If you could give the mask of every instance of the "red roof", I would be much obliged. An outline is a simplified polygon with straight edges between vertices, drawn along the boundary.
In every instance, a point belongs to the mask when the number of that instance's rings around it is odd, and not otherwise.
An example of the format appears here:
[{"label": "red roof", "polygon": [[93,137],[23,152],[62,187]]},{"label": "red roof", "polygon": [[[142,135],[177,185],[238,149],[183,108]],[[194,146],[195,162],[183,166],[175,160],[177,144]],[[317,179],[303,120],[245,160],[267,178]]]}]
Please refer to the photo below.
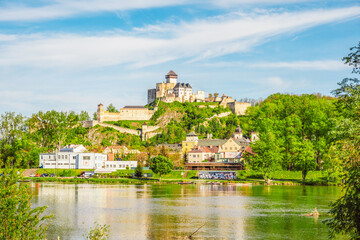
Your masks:
[{"label": "red roof", "polygon": [[175,77],[179,76],[172,70],[171,70],[165,75],[168,76],[177,76]]},{"label": "red roof", "polygon": [[255,155],[256,153],[255,154],[250,146],[246,146],[245,151],[246,152],[248,152],[250,154]]}]

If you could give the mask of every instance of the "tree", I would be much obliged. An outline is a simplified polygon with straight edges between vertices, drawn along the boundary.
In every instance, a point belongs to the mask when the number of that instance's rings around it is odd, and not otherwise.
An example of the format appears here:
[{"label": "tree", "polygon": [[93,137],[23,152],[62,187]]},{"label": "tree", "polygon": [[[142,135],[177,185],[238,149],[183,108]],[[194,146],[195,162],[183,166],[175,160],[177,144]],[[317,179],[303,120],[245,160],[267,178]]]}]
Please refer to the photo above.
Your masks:
[{"label": "tree", "polygon": [[38,133],[37,136],[41,142],[43,147],[52,148],[57,148],[57,151],[60,151],[61,146],[65,141],[68,135],[70,130],[75,127],[78,123],[79,118],[78,115],[73,112],[58,112],[53,110],[45,112],[40,111],[36,114],[33,114],[32,118],[30,119],[32,130],[33,131]]},{"label": "tree", "polygon": [[155,174],[159,174],[159,181],[161,181],[161,175],[167,174],[171,172],[174,166],[173,167],[173,162],[169,159],[163,156],[157,156],[152,158],[151,158],[149,163],[150,167],[150,168]]},{"label": "tree", "polygon": [[139,161],[135,170],[135,175],[138,179],[139,178],[143,177],[143,169],[141,164],[140,161]]},{"label": "tree", "polygon": [[47,226],[46,220],[53,216],[47,216],[43,214],[47,206],[32,208],[31,203],[32,196],[29,192],[27,184],[21,183],[18,186],[19,177],[15,170],[7,168],[4,172],[4,175],[0,177],[0,214],[1,218],[0,231],[0,239],[45,239]]},{"label": "tree", "polygon": [[84,111],[81,111],[79,115],[79,121],[87,121],[91,120],[90,116],[89,116],[88,112]]},{"label": "tree", "polygon": [[295,168],[302,171],[302,175],[303,181],[305,181],[307,173],[310,171],[315,170],[316,168],[315,154],[314,149],[312,143],[308,140],[306,140],[302,142],[298,142],[296,148],[296,153]]},{"label": "tree", "polygon": [[[360,152],[360,118],[360,83],[358,79],[354,78],[352,79],[344,79],[339,85],[341,87],[333,91],[334,95],[338,98],[337,107],[342,117],[337,123],[335,131],[337,139],[336,146],[338,146],[340,154],[337,156],[343,161],[343,172],[341,176],[343,184],[344,195],[332,204],[330,213],[333,217],[325,222],[329,226],[330,232],[330,236],[333,237],[337,234],[347,234],[353,239],[360,239]],[[360,73],[359,69],[360,49],[360,41],[359,45],[350,49],[351,53],[343,59],[349,66],[354,66],[353,73]]]},{"label": "tree", "polygon": [[250,164],[252,168],[261,172],[265,181],[269,182],[272,177],[273,172],[281,169],[281,164],[282,156],[281,152],[282,150],[281,143],[277,137],[273,129],[272,129],[275,123],[269,119],[263,119],[262,133],[260,135],[260,140],[252,144],[252,149],[257,154],[253,155],[247,155]]},{"label": "tree", "polygon": [[97,112],[95,112],[94,111],[92,120],[95,120],[96,122],[97,118]]},{"label": "tree", "polygon": [[115,113],[118,112],[119,112],[111,102],[110,104],[107,108],[106,111]]}]

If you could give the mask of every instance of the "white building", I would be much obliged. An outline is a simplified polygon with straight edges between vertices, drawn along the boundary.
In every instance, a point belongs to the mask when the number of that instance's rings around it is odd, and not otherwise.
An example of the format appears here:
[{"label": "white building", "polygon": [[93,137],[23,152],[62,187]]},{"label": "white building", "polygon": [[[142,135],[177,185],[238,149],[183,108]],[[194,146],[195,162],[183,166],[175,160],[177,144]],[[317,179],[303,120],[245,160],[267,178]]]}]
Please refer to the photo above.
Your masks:
[{"label": "white building", "polygon": [[192,88],[189,83],[177,83],[174,88],[173,90],[173,94],[174,92],[176,98],[180,98],[182,101],[182,102],[186,101],[190,101],[190,97],[192,96]]},{"label": "white building", "polygon": [[76,151],[80,151],[81,147],[76,148],[64,147],[66,148],[61,148],[59,153],[57,153],[57,158],[55,153],[41,153],[39,156],[39,166],[43,168],[60,169],[91,169],[109,171],[113,171],[122,169],[133,168],[137,166],[137,161],[108,161],[108,155],[100,153],[96,153],[74,152]]}]

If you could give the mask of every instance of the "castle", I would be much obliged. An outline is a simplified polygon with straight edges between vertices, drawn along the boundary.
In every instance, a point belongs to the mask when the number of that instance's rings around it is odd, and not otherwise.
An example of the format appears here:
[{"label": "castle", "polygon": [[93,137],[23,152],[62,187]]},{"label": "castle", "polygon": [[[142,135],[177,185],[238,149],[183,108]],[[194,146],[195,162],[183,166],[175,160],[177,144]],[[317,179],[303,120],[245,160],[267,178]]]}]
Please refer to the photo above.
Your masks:
[{"label": "castle", "polygon": [[152,103],[157,99],[164,102],[170,103],[175,101],[182,102],[205,102],[205,91],[199,91],[195,94],[193,93],[191,85],[188,83],[181,83],[177,82],[178,76],[174,71],[170,70],[165,76],[165,82],[157,83],[155,89],[148,89],[148,104]]},{"label": "castle", "polygon": [[[224,107],[229,107],[232,112],[237,115],[244,115],[247,108],[251,106],[251,103],[238,102],[231,97],[223,95],[220,97],[216,94],[205,97],[205,91],[198,91],[193,93],[191,85],[188,83],[178,83],[178,76],[174,71],[170,70],[165,76],[165,82],[156,83],[156,89],[148,89],[148,104],[152,103],[157,99],[164,102],[170,103],[175,101],[182,102],[215,102]],[[156,111],[156,106],[153,111],[148,109],[143,106],[126,106],[116,113],[105,111],[103,105],[99,103],[97,111],[97,122],[126,120],[141,120],[145,121],[150,119]],[[210,105],[210,107],[215,107],[214,105]]]}]

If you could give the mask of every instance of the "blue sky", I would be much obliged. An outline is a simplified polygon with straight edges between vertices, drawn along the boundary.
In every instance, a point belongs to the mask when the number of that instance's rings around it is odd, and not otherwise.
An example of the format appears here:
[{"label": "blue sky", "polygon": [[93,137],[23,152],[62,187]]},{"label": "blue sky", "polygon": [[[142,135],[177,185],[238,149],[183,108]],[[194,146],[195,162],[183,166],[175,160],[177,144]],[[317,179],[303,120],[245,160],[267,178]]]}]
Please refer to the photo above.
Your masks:
[{"label": "blue sky", "polygon": [[66,110],[95,112],[99,103],[106,105],[112,103],[118,108],[128,105],[146,105],[148,88],[154,88],[156,82],[164,81],[164,75],[171,69],[178,73],[180,82],[189,82],[195,90],[203,90],[210,94],[215,92],[232,96],[237,99],[246,98],[264,98],[273,93],[321,93],[329,96],[340,80],[351,75],[351,69],[343,64],[341,60],[360,40],[360,1],[344,0],[319,1],[315,0],[166,0],[46,0],[0,0],[0,113],[12,111],[29,115],[40,110]]}]

